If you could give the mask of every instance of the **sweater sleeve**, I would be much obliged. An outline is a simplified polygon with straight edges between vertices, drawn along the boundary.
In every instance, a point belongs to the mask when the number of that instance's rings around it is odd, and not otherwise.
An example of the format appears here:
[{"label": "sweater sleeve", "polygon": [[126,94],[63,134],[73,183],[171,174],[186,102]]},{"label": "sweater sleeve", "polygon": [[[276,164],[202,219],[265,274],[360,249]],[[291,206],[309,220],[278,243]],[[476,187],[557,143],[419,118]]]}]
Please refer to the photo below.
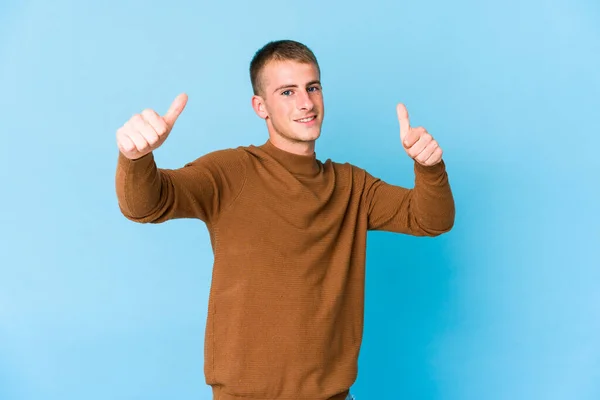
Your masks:
[{"label": "sweater sleeve", "polygon": [[209,153],[178,169],[165,169],[157,168],[152,152],[136,160],[127,159],[123,154],[119,152],[116,173],[116,191],[119,207],[123,215],[134,222],[147,223],[160,223],[171,219],[188,218],[197,218],[207,223],[213,222],[226,207],[232,203],[240,192],[245,181],[245,165],[242,158],[243,152],[236,149],[227,149]]},{"label": "sweater sleeve", "polygon": [[401,233],[417,236],[437,236],[450,230],[453,226],[455,218],[455,205],[446,170],[444,160],[435,165],[427,167],[414,162],[415,182],[414,188],[410,189],[389,184],[366,173],[364,193],[368,211],[368,229]]}]

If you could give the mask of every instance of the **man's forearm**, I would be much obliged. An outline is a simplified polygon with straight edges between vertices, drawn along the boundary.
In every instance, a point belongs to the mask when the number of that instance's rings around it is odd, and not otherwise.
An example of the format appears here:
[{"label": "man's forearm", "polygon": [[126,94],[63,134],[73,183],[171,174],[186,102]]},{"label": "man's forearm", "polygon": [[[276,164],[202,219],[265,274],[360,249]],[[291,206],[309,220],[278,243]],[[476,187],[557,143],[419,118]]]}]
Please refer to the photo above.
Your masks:
[{"label": "man's forearm", "polygon": [[127,159],[123,154],[119,153],[117,165],[116,178],[116,190],[119,206],[124,216],[132,220],[140,222],[150,222],[149,216],[160,207],[162,188],[162,181],[152,153],[150,153],[136,160]]},{"label": "man's forearm", "polygon": [[415,161],[415,186],[413,190],[411,201],[411,207],[415,216],[419,226],[430,234],[435,235],[449,231],[453,227],[455,218],[455,205],[444,162],[440,161],[438,164],[431,166],[423,166]]}]

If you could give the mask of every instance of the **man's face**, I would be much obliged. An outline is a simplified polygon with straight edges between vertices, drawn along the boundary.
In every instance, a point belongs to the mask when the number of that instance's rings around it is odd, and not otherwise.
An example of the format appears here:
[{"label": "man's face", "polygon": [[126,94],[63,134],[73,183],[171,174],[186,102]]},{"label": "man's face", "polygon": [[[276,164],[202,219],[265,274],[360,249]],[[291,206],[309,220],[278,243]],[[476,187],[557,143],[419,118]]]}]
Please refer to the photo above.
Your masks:
[{"label": "man's face", "polygon": [[302,63],[294,61],[271,61],[264,68],[262,72],[262,96],[254,96],[253,105],[258,115],[266,120],[270,136],[276,135],[290,142],[306,142],[315,141],[320,135],[321,127],[324,115],[324,108],[321,84],[318,69],[314,64]]}]

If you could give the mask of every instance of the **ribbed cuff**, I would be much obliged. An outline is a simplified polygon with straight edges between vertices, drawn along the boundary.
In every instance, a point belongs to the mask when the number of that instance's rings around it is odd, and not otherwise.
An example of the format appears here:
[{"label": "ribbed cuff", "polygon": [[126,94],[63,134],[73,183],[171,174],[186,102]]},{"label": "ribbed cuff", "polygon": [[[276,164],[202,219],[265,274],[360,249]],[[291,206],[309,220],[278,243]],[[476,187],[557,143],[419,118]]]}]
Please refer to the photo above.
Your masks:
[{"label": "ribbed cuff", "polygon": [[415,173],[422,177],[426,179],[433,179],[438,178],[443,175],[446,171],[446,167],[444,162],[442,159],[440,162],[432,166],[425,166],[421,164],[414,160],[414,165]]},{"label": "ribbed cuff", "polygon": [[131,172],[148,170],[147,168],[154,160],[153,153],[151,152],[137,159],[133,160],[126,157],[123,153],[119,151],[118,160],[119,165],[125,171]]},{"label": "ribbed cuff", "polygon": [[[225,392],[218,386],[212,386],[213,396],[213,400],[241,400],[245,399],[252,400],[256,400],[256,397],[249,397],[237,396],[229,394]],[[327,400],[345,400],[349,392],[350,391],[346,391],[338,394],[328,398]]]}]

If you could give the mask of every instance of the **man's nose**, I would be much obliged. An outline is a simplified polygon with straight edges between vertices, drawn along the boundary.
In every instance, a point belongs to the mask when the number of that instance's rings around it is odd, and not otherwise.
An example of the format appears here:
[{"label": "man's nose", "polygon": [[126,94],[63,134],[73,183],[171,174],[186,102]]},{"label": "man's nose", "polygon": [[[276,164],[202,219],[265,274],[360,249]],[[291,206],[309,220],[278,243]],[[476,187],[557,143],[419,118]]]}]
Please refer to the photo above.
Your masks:
[{"label": "man's nose", "polygon": [[310,110],[314,107],[314,103],[310,97],[309,93],[305,91],[300,91],[297,96],[297,105],[298,109],[309,110]]}]

